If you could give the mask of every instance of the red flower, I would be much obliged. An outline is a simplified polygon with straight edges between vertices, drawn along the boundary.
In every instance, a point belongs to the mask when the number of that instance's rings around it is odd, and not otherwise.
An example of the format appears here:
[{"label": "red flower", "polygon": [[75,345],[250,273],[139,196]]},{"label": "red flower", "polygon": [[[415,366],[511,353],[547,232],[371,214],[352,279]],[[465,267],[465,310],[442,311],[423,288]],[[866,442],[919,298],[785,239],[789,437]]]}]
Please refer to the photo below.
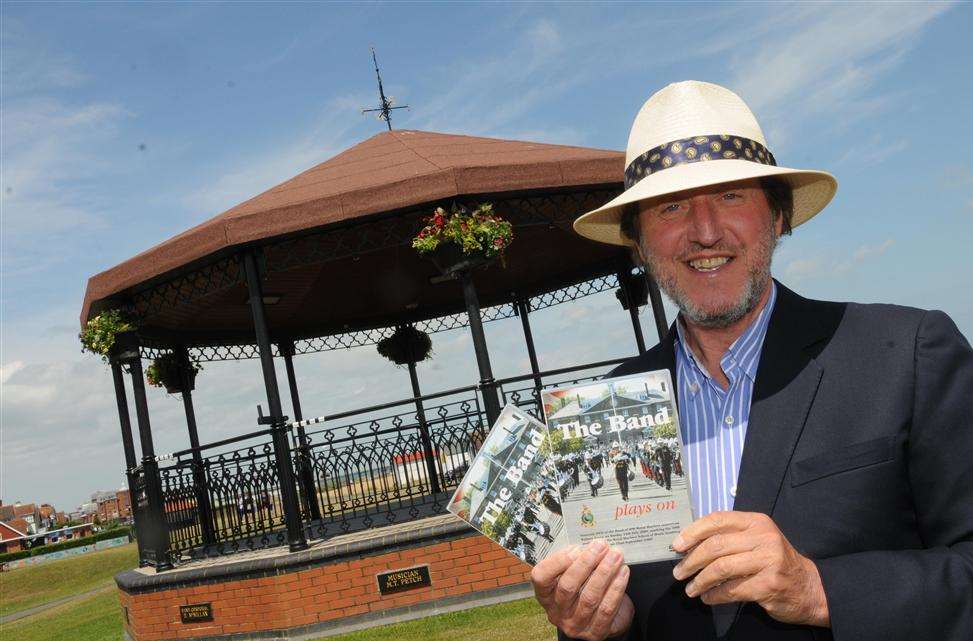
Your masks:
[{"label": "red flower", "polygon": [[444,226],[444,219],[442,215],[438,214],[434,217],[434,223],[437,227],[441,227],[440,228]]},{"label": "red flower", "polygon": [[502,246],[503,242],[501,238],[498,238],[494,240],[494,247],[498,248]]}]

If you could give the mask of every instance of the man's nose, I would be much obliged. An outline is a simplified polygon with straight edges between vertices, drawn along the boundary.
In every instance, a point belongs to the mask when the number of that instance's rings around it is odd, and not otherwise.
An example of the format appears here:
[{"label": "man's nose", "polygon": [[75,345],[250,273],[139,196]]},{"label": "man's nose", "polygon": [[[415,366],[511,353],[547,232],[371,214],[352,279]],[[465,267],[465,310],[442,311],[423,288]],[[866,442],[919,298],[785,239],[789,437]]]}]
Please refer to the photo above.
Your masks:
[{"label": "man's nose", "polygon": [[723,232],[715,206],[706,197],[697,197],[690,201],[688,240],[692,241],[704,246],[711,246],[722,240]]}]

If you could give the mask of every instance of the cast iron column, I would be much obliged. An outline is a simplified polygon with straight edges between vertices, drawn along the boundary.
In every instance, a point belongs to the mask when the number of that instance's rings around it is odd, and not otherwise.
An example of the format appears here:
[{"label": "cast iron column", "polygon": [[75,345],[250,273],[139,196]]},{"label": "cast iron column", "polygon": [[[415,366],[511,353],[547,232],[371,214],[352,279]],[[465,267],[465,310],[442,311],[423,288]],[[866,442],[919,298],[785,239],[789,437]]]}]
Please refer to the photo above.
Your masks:
[{"label": "cast iron column", "polygon": [[[123,447],[126,467],[125,472],[130,498],[129,502],[133,523],[135,522],[137,494],[134,490],[133,472],[137,464],[123,373],[121,364],[113,359],[111,366],[122,437]],[[142,538],[137,535],[140,524],[134,523],[140,568],[146,564],[143,559]]]},{"label": "cast iron column", "polygon": [[113,361],[111,367],[122,435],[123,448],[127,472],[137,467],[137,461],[135,451],[123,373],[121,364]]},{"label": "cast iron column", "polygon": [[242,258],[245,271],[251,309],[262,368],[270,416],[272,437],[285,517],[288,541],[291,552],[308,548],[301,521],[300,508],[295,482],[287,435],[286,417],[283,415],[264,307],[262,288],[255,252],[249,251],[244,253]]},{"label": "cast iron column", "polygon": [[493,425],[500,413],[500,405],[494,380],[481,319],[478,299],[472,276],[472,270],[464,269],[459,273],[464,295],[479,373],[481,378],[480,385],[489,424],[487,430]]},{"label": "cast iron column", "polygon": [[183,402],[192,453],[192,464],[194,485],[196,490],[196,500],[201,528],[201,532],[204,545],[214,544],[216,540],[206,472],[201,454],[191,390],[192,376],[190,372],[191,363],[189,358],[188,351],[185,347],[180,347],[175,350],[180,369]]},{"label": "cast iron column", "polygon": [[639,355],[645,353],[646,349],[642,330],[638,314],[638,303],[631,287],[631,281],[632,277],[630,271],[627,267],[617,272],[617,278],[621,289],[627,301],[627,308],[629,312],[636,340]]},{"label": "cast iron column", "polygon": [[540,399],[539,395],[542,383],[539,366],[537,358],[528,316],[529,312],[529,306],[527,300],[519,299],[515,301],[516,308],[521,319],[530,363],[537,396],[538,407],[540,407]]},{"label": "cast iron column", "polygon": [[669,325],[666,319],[662,298],[656,282],[646,271],[645,277],[647,284],[649,299],[652,309],[660,343],[669,331]]},{"label": "cast iron column", "polygon": [[[299,481],[302,490],[301,494],[311,519],[316,520],[321,518],[317,489],[311,465],[310,447],[306,434],[305,428],[302,424],[297,429],[299,448],[301,459],[298,466],[299,472]],[[278,343],[279,350],[283,356],[293,410],[293,417],[295,421],[302,421],[303,417],[293,363],[294,345],[291,340]]]},{"label": "cast iron column", "polygon": [[147,547],[154,557],[156,571],[170,570],[172,566],[169,556],[169,545],[164,500],[158,463],[155,457],[149,417],[141,358],[137,357],[129,361],[137,419],[139,429],[142,457],[142,467],[145,478],[148,522],[144,530],[149,538]]},{"label": "cast iron column", "polygon": [[416,365],[416,356],[410,344],[410,349],[408,366],[413,395],[415,402],[420,435],[430,488],[431,494],[438,494],[441,490],[436,463],[436,454],[433,447],[427,421],[425,416],[417,374]]}]

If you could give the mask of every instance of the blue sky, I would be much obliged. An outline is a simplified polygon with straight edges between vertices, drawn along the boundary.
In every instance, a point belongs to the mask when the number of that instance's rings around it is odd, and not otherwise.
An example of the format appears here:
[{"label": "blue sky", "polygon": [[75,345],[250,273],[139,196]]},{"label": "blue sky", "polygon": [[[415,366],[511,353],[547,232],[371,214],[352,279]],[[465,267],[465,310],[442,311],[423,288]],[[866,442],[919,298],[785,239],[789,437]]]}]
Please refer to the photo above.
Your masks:
[{"label": "blue sky", "polygon": [[[87,278],[381,131],[385,125],[358,112],[378,100],[368,47],[376,46],[388,93],[412,108],[395,113],[395,127],[624,149],[632,117],[650,94],[670,82],[692,78],[720,83],[740,93],[757,115],[781,165],[830,170],[841,184],[834,203],[783,243],[774,259],[776,277],[805,295],[827,299],[889,302],[947,310],[967,336],[973,336],[973,300],[965,258],[973,232],[973,164],[963,152],[973,142],[968,118],[973,109],[968,35],[973,25],[973,6],[947,3],[843,4],[445,4],[6,3],[2,4],[2,137],[0,187],[2,210],[2,441],[0,497],[6,502],[44,500],[71,510],[92,491],[121,486],[123,462],[109,374],[96,358],[78,353],[77,320]],[[367,348],[298,358],[308,416],[407,396],[408,378]],[[626,317],[609,294],[536,316],[534,329],[543,368],[630,354],[634,347]],[[254,404],[264,401],[256,362],[207,365],[197,393],[201,438],[206,441],[253,430]],[[468,335],[459,330],[434,337],[435,360],[419,366],[424,388],[430,391],[477,379]],[[150,400],[158,452],[187,447],[180,403],[153,389]],[[520,374],[528,369],[517,321],[487,326],[498,376]],[[645,312],[647,340],[656,340]]]}]

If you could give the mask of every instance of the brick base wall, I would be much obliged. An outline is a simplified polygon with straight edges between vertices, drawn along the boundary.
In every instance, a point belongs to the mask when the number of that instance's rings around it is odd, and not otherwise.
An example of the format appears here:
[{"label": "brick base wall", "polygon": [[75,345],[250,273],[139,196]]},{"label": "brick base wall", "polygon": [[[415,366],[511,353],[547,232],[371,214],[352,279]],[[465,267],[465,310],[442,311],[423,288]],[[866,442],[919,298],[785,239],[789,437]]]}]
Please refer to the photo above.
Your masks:
[{"label": "brick base wall", "polygon": [[[133,641],[146,641],[243,635],[257,637],[262,632],[325,628],[323,624],[346,618],[481,592],[487,592],[529,581],[530,568],[481,535],[470,534],[447,540],[384,553],[380,551],[349,560],[323,561],[316,565],[292,570],[278,569],[275,575],[256,578],[236,578],[220,581],[202,579],[199,585],[181,585],[168,590],[161,586],[142,592],[119,589],[120,604],[127,610],[126,632]],[[379,593],[376,574],[420,565],[429,565],[431,586],[383,596]],[[213,622],[181,623],[180,605],[212,603]]]}]

